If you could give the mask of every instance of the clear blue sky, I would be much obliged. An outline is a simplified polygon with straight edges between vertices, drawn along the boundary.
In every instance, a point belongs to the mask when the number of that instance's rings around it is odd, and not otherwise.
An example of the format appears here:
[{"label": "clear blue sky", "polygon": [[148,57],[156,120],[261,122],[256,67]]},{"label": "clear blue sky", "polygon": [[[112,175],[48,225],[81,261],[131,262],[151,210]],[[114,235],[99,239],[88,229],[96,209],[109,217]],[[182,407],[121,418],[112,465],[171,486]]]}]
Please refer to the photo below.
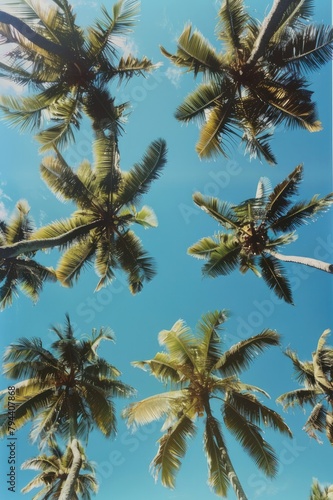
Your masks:
[{"label": "clear blue sky", "polygon": [[[123,169],[127,170],[139,159],[150,142],[161,136],[168,143],[168,163],[161,178],[155,182],[143,203],[153,207],[159,219],[159,228],[139,232],[145,247],[156,260],[159,274],[136,296],[131,296],[121,276],[112,286],[95,295],[94,290],[97,280],[92,268],[87,269],[74,289],[66,289],[54,284],[46,286],[36,306],[21,295],[0,317],[0,352],[17,337],[39,336],[49,345],[49,325],[64,322],[66,311],[77,325],[77,335],[102,326],[111,326],[116,336],[116,344],[105,343],[98,352],[122,371],[122,380],[136,388],[140,399],[160,391],[164,388],[147,374],[130,366],[131,361],[151,358],[159,350],[157,335],[160,330],[170,328],[180,317],[193,327],[202,314],[210,310],[227,308],[232,313],[223,333],[226,347],[265,328],[275,329],[282,335],[283,349],[288,346],[297,351],[301,359],[309,359],[323,330],[333,327],[332,306],[332,276],[286,264],[293,281],[295,307],[276,300],[262,281],[250,275],[242,276],[238,272],[214,280],[201,278],[201,263],[186,254],[187,248],[201,237],[211,235],[218,229],[214,221],[194,207],[191,194],[197,190],[235,203],[254,195],[259,176],[268,176],[274,185],[285,178],[297,164],[304,163],[304,181],[301,188],[301,199],[332,191],[331,124],[331,70],[329,66],[309,76],[324,130],[316,134],[292,130],[277,129],[272,145],[278,159],[276,168],[249,159],[235,149],[230,160],[222,158],[209,162],[200,161],[193,150],[199,132],[196,125],[182,126],[172,117],[175,108],[196,84],[191,75],[182,75],[164,59],[159,50],[160,44],[172,52],[185,23],[191,21],[214,44],[215,19],[219,3],[214,0],[142,0],[140,19],[127,47],[164,64],[146,80],[138,78],[118,90],[119,101],[129,99],[133,106],[120,147]],[[125,402],[118,402],[118,434],[115,440],[105,440],[96,431],[91,435],[87,450],[88,459],[96,462],[100,487],[99,500],[156,500],[198,500],[216,498],[207,485],[207,468],[203,452],[200,425],[197,438],[191,442],[177,479],[177,487],[173,491],[156,484],[149,473],[149,464],[156,452],[162,422],[144,427],[132,436],[119,416]],[[231,436],[225,433],[231,458],[249,499],[295,500],[308,498],[312,478],[316,476],[322,484],[333,483],[331,446],[313,441],[302,430],[306,417],[300,410],[283,415],[294,434],[293,441],[267,431],[267,439],[275,448],[280,461],[279,475],[272,482],[265,479]],[[69,215],[73,207],[59,202],[40,180],[38,146],[28,134],[22,135],[0,122],[1,135],[0,192],[0,215],[10,214],[18,199],[26,198],[38,226]],[[263,354],[243,376],[243,381],[259,385],[272,396],[266,404],[282,413],[274,401],[280,394],[298,386],[292,378],[292,365],[277,347]],[[291,254],[314,256],[319,252],[322,258],[333,261],[332,213],[327,213],[314,223],[299,230],[299,239],[288,248]],[[91,132],[88,124],[84,124],[75,144],[65,153],[74,168],[85,157],[91,158],[90,145]],[[87,23],[98,14],[100,1],[73,0],[80,22]],[[37,448],[28,444],[28,427],[18,433],[18,463],[35,456]],[[331,19],[330,0],[315,0],[315,20],[329,24]],[[248,0],[254,15],[261,19],[273,2]],[[3,441],[0,445],[0,478],[7,472],[6,458],[8,452]],[[29,471],[19,471],[17,492],[35,475]],[[49,265],[55,265],[60,254],[54,251],[39,258]],[[23,494],[6,492],[4,498],[22,498]],[[7,387],[8,380],[1,378],[1,388]],[[231,488],[228,499],[235,498]]]}]

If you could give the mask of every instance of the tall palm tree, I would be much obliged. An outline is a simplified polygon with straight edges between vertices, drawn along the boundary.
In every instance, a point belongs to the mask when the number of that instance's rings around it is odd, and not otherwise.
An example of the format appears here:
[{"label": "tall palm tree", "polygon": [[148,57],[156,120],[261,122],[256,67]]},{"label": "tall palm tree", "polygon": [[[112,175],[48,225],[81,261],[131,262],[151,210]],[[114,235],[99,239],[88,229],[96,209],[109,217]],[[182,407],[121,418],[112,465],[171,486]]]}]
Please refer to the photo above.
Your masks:
[{"label": "tall palm tree", "polygon": [[314,3],[310,0],[275,0],[271,11],[262,24],[246,12],[243,0],[223,0],[218,16],[216,35],[222,46],[222,52],[217,52],[198,30],[193,30],[191,24],[186,25],[178,40],[177,52],[173,55],[162,47],[162,53],[176,65],[194,73],[195,78],[200,72],[203,76],[203,81],[193,92],[188,95],[177,109],[175,117],[182,122],[198,121],[202,124],[196,149],[200,157],[207,158],[220,153],[227,156],[230,144],[241,139],[247,153],[254,157],[262,157],[270,163],[277,163],[269,145],[269,140],[274,127],[283,123],[288,127],[299,127],[313,132],[321,129],[321,125],[317,118],[315,105],[311,98],[312,92],[307,89],[308,83],[302,73],[318,68],[331,59],[333,43],[333,29],[329,26],[316,26],[310,23]]},{"label": "tall palm tree", "polygon": [[[112,333],[107,327],[92,331],[92,335],[77,339],[68,315],[67,314],[65,327],[55,326],[51,329],[57,338],[48,349],[44,348],[41,338],[22,338],[10,345],[5,352],[3,370],[5,376],[18,381],[15,385],[15,428],[18,429],[28,422],[34,422],[29,436],[33,442],[39,440],[42,446],[57,435],[68,441],[73,457],[70,470],[62,488],[60,500],[73,500],[76,481],[83,462],[78,439],[87,438],[92,428],[97,428],[107,437],[114,435],[116,428],[116,418],[113,397],[128,397],[133,394],[133,389],[119,380],[120,371],[97,354],[97,350],[102,340],[114,341]],[[3,410],[0,415],[0,434],[4,436],[8,431],[7,407],[8,390],[1,391]]]},{"label": "tall palm tree", "polygon": [[278,248],[294,241],[298,237],[295,233],[298,227],[315,218],[318,214],[326,211],[333,204],[333,192],[320,199],[317,194],[308,201],[292,203],[292,198],[297,194],[303,173],[303,165],[298,165],[290,175],[272,190],[266,178],[260,178],[255,197],[236,205],[197,193],[193,197],[195,203],[203,210],[215,219],[228,232],[219,232],[213,237],[205,237],[189,248],[188,253],[193,256],[207,261],[203,267],[203,275],[213,277],[229,274],[238,267],[243,274],[250,270],[258,276],[263,278],[266,283],[277,295],[288,303],[292,303],[292,293],[289,281],[285,275],[280,261],[288,261],[313,267],[329,273],[333,273],[333,265],[313,258],[285,255],[278,252]]},{"label": "tall palm tree", "polygon": [[[4,309],[7,306],[11,305],[14,297],[18,295],[18,287],[23,293],[36,302],[43,285],[45,281],[57,281],[54,269],[43,266],[32,259],[33,253],[27,252],[7,259],[0,258],[0,309]],[[21,200],[16,205],[16,211],[8,222],[0,221],[0,246],[12,245],[29,238],[34,230],[34,222],[29,214],[30,208],[28,204],[25,200]]]},{"label": "tall palm tree", "polygon": [[147,192],[152,182],[158,178],[166,162],[166,145],[164,140],[160,139],[151,144],[140,162],[135,164],[129,172],[120,171],[118,150],[115,138],[101,134],[94,144],[94,166],[85,160],[74,173],[60,153],[56,156],[44,158],[41,167],[41,174],[50,189],[60,198],[65,201],[71,200],[78,207],[69,219],[54,222],[38,230],[26,241],[0,248],[0,258],[8,259],[23,252],[58,246],[69,247],[61,257],[57,270],[57,277],[64,285],[71,286],[78,277],[84,266],[94,258],[96,272],[100,278],[97,286],[97,290],[106,285],[114,278],[114,270],[121,267],[128,276],[130,290],[135,293],[141,290],[144,282],[152,279],[155,273],[152,260],[143,249],[140,240],[129,227],[134,223],[147,228],[157,226],[157,218],[149,207],[136,208],[141,196]]},{"label": "tall palm tree", "polygon": [[165,348],[152,359],[133,363],[137,367],[147,370],[164,384],[170,384],[172,390],[155,395],[130,405],[123,413],[129,425],[141,425],[165,417],[165,422],[162,429],[164,433],[159,442],[159,449],[151,465],[156,477],[160,474],[162,482],[165,486],[174,487],[176,474],[181,465],[180,461],[186,451],[188,438],[193,437],[196,430],[195,419],[205,417],[204,448],[207,458],[209,473],[209,484],[219,496],[225,497],[230,483],[239,499],[245,499],[246,495],[232,464],[220,422],[213,414],[214,401],[220,406],[224,425],[235,437],[254,460],[259,468],[269,477],[273,477],[277,471],[277,458],[271,446],[263,439],[261,425],[265,425],[279,431],[284,434],[291,435],[290,430],[278,414],[261,403],[255,392],[267,395],[262,389],[242,382],[239,377],[243,370],[247,369],[256,356],[270,346],[279,345],[279,335],[271,330],[265,330],[257,335],[242,341],[223,352],[218,332],[228,316],[225,310],[206,313],[198,324],[194,335],[182,320],[177,321],[170,330],[162,330],[159,335],[159,342]]},{"label": "tall palm tree", "polygon": [[[74,130],[79,127],[82,111],[93,119],[94,126],[104,129],[113,129],[127,105],[120,103],[117,107],[106,86],[117,77],[120,81],[128,79],[135,75],[143,75],[156,67],[144,56],[141,60],[131,55],[119,57],[119,42],[130,32],[136,20],[138,12],[138,2],[134,0],[120,0],[114,4],[111,16],[104,7],[101,18],[96,20],[92,26],[85,30],[76,25],[76,18],[72,8],[67,0],[53,0],[53,5],[48,5],[46,10],[42,2],[37,0],[20,0],[16,2],[9,2],[3,6],[10,15],[8,19],[4,13],[0,14],[0,33],[5,41],[10,44],[10,50],[6,60],[0,63],[1,75],[23,85],[29,85],[34,91],[34,95],[27,97],[2,97],[0,101],[1,107],[11,124],[18,125],[24,129],[38,130],[37,138],[42,144],[42,150],[63,146],[73,139]],[[28,25],[30,31],[23,26],[20,33],[18,23],[13,21],[13,17]],[[53,120],[53,126],[41,131],[45,120]],[[34,33],[38,33],[37,43]]]},{"label": "tall palm tree", "polygon": [[333,498],[333,485],[322,487],[319,483],[317,479],[314,479],[312,484],[310,496],[310,500],[332,500]]},{"label": "tall palm tree", "polygon": [[[43,487],[37,494],[33,496],[32,500],[45,500],[53,498],[59,498],[64,484],[67,478],[73,462],[73,454],[69,445],[64,452],[55,441],[49,446],[51,454],[42,454],[37,457],[27,460],[22,464],[21,469],[30,469],[40,471],[21,491],[23,493],[30,493],[33,489]],[[82,463],[80,472],[75,481],[73,500],[78,500],[80,497],[83,500],[90,500],[91,496],[90,492],[96,493],[98,489],[98,485],[95,478],[95,470],[92,464],[85,458],[84,450],[80,444],[79,449],[82,457]]]},{"label": "tall palm tree", "polygon": [[333,446],[333,348],[325,343],[330,330],[325,330],[319,339],[316,350],[312,355],[312,361],[300,361],[296,353],[288,348],[285,353],[292,361],[296,378],[303,388],[294,390],[283,394],[276,401],[282,404],[285,409],[292,408],[296,406],[305,407],[308,403],[313,409],[305,424],[304,429],[310,437],[319,440],[317,436],[317,432],[325,432],[328,440]]}]

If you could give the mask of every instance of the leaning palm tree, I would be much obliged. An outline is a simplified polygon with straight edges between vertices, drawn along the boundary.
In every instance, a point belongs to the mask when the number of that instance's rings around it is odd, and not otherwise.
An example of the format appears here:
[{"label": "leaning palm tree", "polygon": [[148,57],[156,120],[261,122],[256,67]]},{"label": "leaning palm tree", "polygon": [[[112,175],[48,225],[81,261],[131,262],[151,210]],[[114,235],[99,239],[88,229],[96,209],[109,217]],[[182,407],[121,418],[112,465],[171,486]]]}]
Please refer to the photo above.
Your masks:
[{"label": "leaning palm tree", "polygon": [[189,23],[184,29],[178,40],[177,52],[173,55],[161,47],[162,51],[174,64],[194,73],[195,78],[199,72],[203,75],[203,82],[186,97],[175,113],[176,118],[183,122],[198,121],[202,125],[196,149],[200,157],[207,158],[220,153],[227,155],[230,144],[240,137],[248,153],[254,157],[262,157],[270,163],[277,163],[269,145],[269,139],[274,127],[282,123],[289,127],[299,127],[312,132],[320,130],[321,126],[317,118],[315,105],[307,88],[308,84],[302,73],[319,68],[332,57],[333,31],[330,26],[316,26],[308,22],[311,18],[313,7],[311,0],[275,0],[271,12],[261,24],[246,12],[243,0],[223,0],[218,16],[216,34],[223,50],[219,52]]},{"label": "leaning palm tree", "polygon": [[254,460],[259,468],[269,477],[274,477],[277,471],[277,458],[271,446],[263,439],[261,425],[267,426],[290,436],[291,432],[280,416],[274,411],[263,405],[254,393],[258,392],[268,396],[263,389],[241,382],[239,376],[243,370],[247,369],[256,356],[270,346],[279,345],[279,335],[271,330],[265,330],[259,334],[236,344],[223,352],[218,332],[227,317],[225,310],[206,313],[198,323],[195,335],[182,320],[177,321],[170,330],[162,330],[159,335],[159,342],[165,349],[150,360],[134,362],[134,366],[147,370],[163,383],[171,385],[172,390],[152,396],[132,404],[123,411],[129,425],[141,425],[165,417],[165,422],[162,429],[164,433],[159,442],[159,449],[151,464],[156,478],[160,473],[163,486],[174,487],[176,474],[181,464],[181,458],[185,455],[188,439],[194,436],[196,430],[195,419],[205,417],[204,448],[207,458],[209,474],[209,484],[217,495],[225,497],[230,483],[238,498],[245,499],[246,495],[232,464],[220,422],[213,414],[214,402],[220,406],[223,421],[226,429],[230,431]]},{"label": "leaning palm tree", "polygon": [[282,394],[276,401],[282,404],[285,410],[297,406],[303,407],[309,404],[313,409],[305,424],[304,429],[309,436],[319,441],[317,436],[317,432],[325,432],[328,440],[333,446],[333,348],[325,343],[330,330],[325,330],[319,339],[316,350],[312,355],[312,361],[301,361],[295,352],[289,349],[285,353],[292,361],[297,381],[304,387]]},{"label": "leaning palm tree", "polygon": [[333,485],[322,487],[319,483],[317,479],[314,479],[312,484],[310,496],[310,500],[332,500],[333,498]]},{"label": "leaning palm tree", "polygon": [[[7,259],[0,259],[0,280],[1,284],[0,291],[0,310],[12,304],[14,296],[18,296],[18,288],[36,303],[39,294],[45,281],[57,281],[54,269],[43,266],[32,259],[33,253],[26,252],[14,257]],[[16,211],[8,222],[0,221],[0,245],[3,246],[16,244],[21,241],[29,238],[34,230],[34,222],[29,214],[30,208],[28,204],[25,200],[21,200],[16,205]]]},{"label": "leaning palm tree", "polygon": [[[42,1],[34,0],[20,0],[16,2],[6,2],[2,8],[8,12],[0,14],[0,33],[4,42],[8,43],[10,48],[5,61],[0,63],[1,75],[22,85],[29,85],[35,93],[28,97],[2,97],[0,101],[1,107],[10,123],[19,126],[23,129],[38,130],[37,138],[42,144],[42,150],[50,149],[55,145],[60,147],[72,140],[75,129],[79,127],[82,111],[91,117],[95,127],[112,130],[119,121],[126,105],[122,102],[117,107],[106,86],[117,77],[120,81],[128,79],[135,75],[143,75],[156,67],[145,57],[139,59],[131,55],[119,57],[119,45],[135,23],[138,12],[138,2],[133,0],[119,0],[113,7],[111,16],[103,7],[102,17],[85,31],[77,25],[75,15],[71,6],[67,0],[55,0],[46,8]],[[50,118],[53,122],[52,126],[40,131]]]},{"label": "leaning palm tree", "polygon": [[288,303],[292,303],[292,293],[288,278],[284,274],[280,261],[288,261],[313,267],[329,273],[333,273],[333,265],[328,263],[311,258],[285,255],[278,252],[278,248],[294,241],[297,236],[295,232],[299,226],[315,218],[318,214],[326,211],[333,204],[333,192],[322,198],[315,194],[309,201],[292,203],[293,196],[297,194],[299,185],[302,179],[303,171],[302,165],[298,165],[290,175],[272,190],[266,177],[260,179],[255,197],[244,201],[238,205],[233,205],[215,198],[205,196],[196,192],[193,197],[195,203],[204,211],[214,218],[228,232],[219,232],[213,237],[205,237],[189,248],[188,253],[193,256],[207,261],[203,267],[203,275],[213,277],[229,274],[238,267],[243,274],[250,270],[257,276],[262,277],[266,283],[277,295]]},{"label": "leaning palm tree", "polygon": [[[93,330],[91,337],[85,336],[79,340],[75,338],[73,327],[67,315],[65,327],[55,326],[51,329],[57,338],[51,345],[50,349],[45,348],[40,338],[22,338],[10,345],[5,352],[3,370],[5,376],[18,381],[15,385],[15,428],[19,429],[28,422],[33,421],[30,437],[33,443],[39,440],[42,447],[57,435],[68,441],[73,458],[70,470],[62,488],[60,500],[73,500],[75,484],[82,464],[82,457],[78,439],[87,439],[91,429],[96,428],[107,437],[114,435],[116,428],[116,418],[113,397],[128,397],[133,394],[133,389],[119,380],[120,371],[97,354],[98,345],[104,340],[114,341],[112,333],[108,328],[101,328],[98,332]],[[0,393],[2,397],[3,410],[0,415],[0,434],[4,436],[8,431],[8,389]]]},{"label": "leaning palm tree", "polygon": [[60,153],[56,156],[44,158],[41,167],[41,174],[50,189],[60,198],[65,201],[71,201],[77,205],[77,209],[69,219],[54,222],[38,230],[26,241],[17,244],[0,247],[0,258],[8,259],[23,252],[58,246],[69,247],[61,257],[57,270],[57,277],[65,286],[71,286],[78,277],[85,265],[95,259],[95,269],[100,279],[97,285],[97,290],[106,285],[114,278],[116,269],[120,268],[127,274],[130,290],[135,293],[141,290],[144,281],[149,281],[154,276],[155,272],[152,260],[143,249],[140,240],[129,227],[134,223],[147,228],[157,226],[157,220],[152,210],[148,207],[137,208],[141,195],[147,192],[152,182],[158,178],[166,162],[166,145],[164,140],[157,140],[150,145],[141,162],[137,163],[129,172],[121,172],[119,166],[119,157],[116,138],[101,134],[94,144],[95,161],[93,166],[85,160],[74,173]]},{"label": "leaning palm tree", "polygon": [[[63,487],[71,468],[73,461],[73,454],[71,449],[68,445],[64,453],[54,440],[49,446],[51,455],[43,453],[37,457],[27,460],[22,464],[21,469],[27,469],[41,471],[20,491],[23,493],[30,493],[33,489],[43,487],[40,491],[33,496],[32,500],[44,500],[54,498],[59,498]],[[78,446],[82,457],[82,462],[80,472],[75,480],[73,500],[78,500],[80,497],[83,500],[90,500],[91,496],[90,492],[96,493],[98,489],[98,485],[95,478],[95,470],[93,465],[86,459],[84,451],[81,445]]]}]

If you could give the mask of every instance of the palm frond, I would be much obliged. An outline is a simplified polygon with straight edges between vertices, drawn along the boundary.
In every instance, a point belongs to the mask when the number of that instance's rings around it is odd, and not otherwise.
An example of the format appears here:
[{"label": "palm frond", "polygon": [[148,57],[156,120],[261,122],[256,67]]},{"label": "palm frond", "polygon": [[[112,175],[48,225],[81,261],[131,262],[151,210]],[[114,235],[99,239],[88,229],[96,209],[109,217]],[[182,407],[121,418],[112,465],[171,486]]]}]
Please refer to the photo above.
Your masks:
[{"label": "palm frond", "polygon": [[168,353],[158,352],[153,359],[144,361],[140,361],[132,362],[132,365],[139,368],[145,370],[149,369],[152,375],[164,382],[179,383],[181,375],[178,371],[178,364],[172,358]]},{"label": "palm frond", "polygon": [[177,360],[178,365],[187,364],[196,368],[196,361],[195,350],[197,343],[196,339],[191,330],[185,323],[183,320],[179,320],[172,326],[171,330],[163,330],[159,333],[158,338],[160,345],[164,345],[170,354],[172,360]]},{"label": "palm frond", "polygon": [[134,204],[139,200],[140,196],[146,193],[153,181],[159,178],[162,170],[166,163],[166,143],[162,138],[151,143],[140,163],[135,164],[133,168],[127,173],[123,175],[123,181],[118,194],[116,203],[119,207],[128,204]]},{"label": "palm frond", "polygon": [[117,266],[117,261],[114,255],[114,247],[110,238],[103,238],[97,243],[96,252],[96,256],[94,264],[96,273],[100,278],[95,290],[96,292],[111,283],[115,276],[114,274],[114,270]]},{"label": "palm frond", "polygon": [[215,370],[219,370],[223,376],[239,375],[242,371],[247,369],[255,358],[267,348],[271,346],[278,346],[280,342],[279,334],[275,330],[265,329],[260,333],[247,339],[241,341],[237,343],[224,353],[217,362],[214,367]]},{"label": "palm frond", "polygon": [[237,59],[237,52],[241,50],[243,46],[242,40],[244,36],[244,33],[250,20],[249,16],[245,11],[243,2],[239,0],[225,0],[222,5],[219,11],[219,23],[217,27],[217,35],[219,39],[226,43],[228,48],[234,55]]},{"label": "palm frond", "polygon": [[333,202],[333,193],[321,198],[317,195],[313,196],[310,201],[299,202],[291,207],[286,214],[278,218],[270,227],[275,231],[283,231],[283,232],[297,229],[300,225],[306,224],[310,220],[314,219],[317,214],[326,212],[331,206]]},{"label": "palm frond", "polygon": [[221,89],[221,84],[213,81],[211,82],[201,84],[183,100],[182,104],[178,107],[175,113],[175,118],[186,123],[192,120],[196,120],[201,123],[206,120],[207,113],[209,114],[211,109],[213,109],[226,92],[223,93],[223,89]]},{"label": "palm frond", "polygon": [[262,470],[268,477],[273,477],[277,474],[278,468],[278,460],[272,447],[263,439],[261,429],[257,426],[250,422],[237,411],[234,407],[231,401],[227,400],[223,407],[223,415],[224,421],[227,427],[255,462],[258,468]]},{"label": "palm frond", "polygon": [[208,261],[202,268],[202,272],[204,276],[215,277],[228,274],[234,270],[239,266],[240,258],[240,253],[242,248],[239,242],[231,235],[223,235],[218,248],[209,254]]},{"label": "palm frond", "polygon": [[157,479],[159,474],[161,474],[161,480],[163,485],[173,488],[175,484],[175,476],[181,465],[180,459],[185,455],[187,446],[187,439],[193,437],[195,433],[195,427],[191,419],[184,414],[178,419],[178,421],[159,439],[159,449],[157,454],[153,460],[151,466],[155,479]]},{"label": "palm frond", "polygon": [[233,210],[234,206],[226,202],[222,202],[217,198],[205,196],[198,192],[196,192],[193,196],[194,203],[211,216],[224,227],[227,229],[239,229],[240,226]]},{"label": "palm frond", "polygon": [[119,234],[115,242],[115,250],[119,264],[127,275],[130,291],[134,294],[141,291],[144,283],[144,281],[150,281],[156,273],[153,260],[149,257],[147,253],[143,248],[140,239],[131,231],[126,231],[125,233]]},{"label": "palm frond", "polygon": [[318,440],[316,433],[316,431],[321,432],[325,432],[326,426],[326,421],[327,411],[322,403],[317,403],[314,407],[303,428],[309,436]]},{"label": "palm frond", "polygon": [[192,27],[189,23],[184,29],[177,42],[177,51],[175,55],[173,55],[168,52],[162,47],[160,47],[163,55],[170,59],[177,66],[188,68],[188,71],[193,71],[195,76],[200,72],[211,74],[218,73],[221,69],[223,62],[221,58],[216,52],[212,45],[205,39],[199,31],[195,30],[192,33]]},{"label": "palm frond", "polygon": [[209,259],[213,252],[217,251],[220,245],[221,239],[218,234],[215,238],[207,237],[203,238],[189,248],[187,253],[199,259]]},{"label": "palm frond", "polygon": [[84,267],[89,264],[96,250],[96,244],[94,241],[87,238],[71,246],[62,256],[58,264],[56,271],[57,277],[64,286],[73,286],[74,281],[78,280],[80,274]]},{"label": "palm frond", "polygon": [[284,300],[289,304],[293,304],[292,293],[291,287],[289,282],[287,278],[283,272],[283,268],[278,260],[274,257],[266,254],[262,254],[259,258],[259,264],[262,272],[262,276],[267,285],[275,292],[278,297]]},{"label": "palm frond", "polygon": [[221,329],[221,325],[225,322],[228,317],[228,311],[224,310],[217,310],[215,311],[206,313],[202,316],[197,325],[196,329],[198,340],[198,349],[200,353],[199,358],[203,369],[210,371],[216,363],[221,358],[221,341],[218,333]]},{"label": "palm frond", "polygon": [[176,413],[180,403],[184,398],[184,392],[181,390],[177,391],[170,391],[152,396],[135,403],[133,403],[123,410],[122,415],[127,421],[128,426],[144,425],[150,423],[155,420],[159,420],[169,413]]},{"label": "palm frond", "polygon": [[[204,435],[204,448],[208,463],[208,483],[216,494],[222,497],[226,497],[228,489],[229,481],[221,450],[216,439],[216,432],[219,432],[219,441],[223,440],[219,422],[212,416],[206,420]],[[212,425],[212,421],[214,421],[214,425]]]},{"label": "palm frond", "polygon": [[296,406],[304,407],[306,404],[310,404],[311,406],[315,406],[318,398],[322,395],[317,393],[320,392],[314,389],[295,389],[297,390],[290,391],[279,396],[276,401],[281,404],[282,404],[284,409],[292,408]]}]

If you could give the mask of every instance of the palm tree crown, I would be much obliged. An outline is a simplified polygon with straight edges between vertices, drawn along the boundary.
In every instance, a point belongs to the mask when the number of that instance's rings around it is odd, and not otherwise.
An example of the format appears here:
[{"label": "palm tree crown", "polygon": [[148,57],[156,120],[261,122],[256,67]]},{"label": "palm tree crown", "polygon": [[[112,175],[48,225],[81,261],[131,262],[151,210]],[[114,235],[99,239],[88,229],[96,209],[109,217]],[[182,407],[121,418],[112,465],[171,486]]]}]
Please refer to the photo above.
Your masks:
[{"label": "palm tree crown", "polygon": [[[10,50],[6,61],[0,64],[1,75],[23,85],[29,85],[36,92],[33,96],[17,98],[10,96],[0,98],[1,107],[10,122],[24,129],[34,129],[39,131],[37,138],[42,144],[42,150],[50,149],[54,145],[60,147],[73,139],[74,130],[79,127],[82,111],[92,118],[95,125],[103,129],[112,129],[120,118],[124,109],[124,102],[116,106],[105,85],[117,78],[121,81],[150,71],[156,67],[145,57],[139,59],[131,55],[124,57],[118,56],[119,37],[124,37],[130,32],[136,20],[138,12],[138,2],[134,0],[119,0],[113,7],[111,16],[103,7],[102,17],[86,30],[78,27],[72,8],[67,0],[53,0],[53,5],[48,5],[47,10],[39,0],[21,0],[17,3],[10,2],[3,7],[11,14],[18,17],[44,39],[46,44],[44,48],[34,43],[12,26],[3,22],[0,15],[0,33],[3,39],[11,47],[14,42],[14,49]],[[40,132],[44,118],[53,120],[54,125]]]},{"label": "palm tree crown", "polygon": [[292,303],[292,291],[288,280],[279,261],[283,260],[295,262],[315,267],[330,273],[333,273],[333,265],[309,258],[283,255],[277,252],[278,248],[295,240],[297,228],[315,217],[319,213],[325,212],[333,203],[333,193],[321,198],[317,195],[313,196],[310,201],[292,203],[293,196],[297,194],[299,185],[302,179],[303,167],[299,164],[287,178],[271,190],[269,183],[264,177],[260,179],[255,197],[244,201],[238,205],[233,205],[211,197],[206,197],[199,193],[195,193],[193,197],[195,203],[203,210],[215,219],[228,232],[220,232],[213,237],[205,237],[189,248],[188,252],[196,258],[208,260],[203,267],[203,275],[214,277],[228,274],[238,267],[243,274],[250,270],[263,279],[274,292],[288,303]]},{"label": "palm tree crown", "polygon": [[194,436],[196,430],[195,421],[197,417],[205,417],[204,446],[209,468],[209,484],[219,496],[226,496],[230,482],[239,498],[247,498],[233,468],[219,422],[212,414],[212,403],[215,399],[221,406],[221,412],[225,426],[240,442],[262,471],[269,476],[274,476],[277,470],[277,459],[273,449],[263,438],[260,426],[264,424],[290,436],[290,430],[276,412],[264,406],[254,394],[256,391],[267,396],[263,389],[241,382],[239,378],[240,373],[249,366],[256,356],[270,346],[279,345],[279,335],[271,330],[265,330],[257,335],[242,341],[222,353],[218,332],[227,317],[226,311],[215,311],[204,315],[198,324],[196,334],[193,334],[182,320],[177,321],[170,330],[162,330],[159,335],[159,342],[165,348],[152,359],[133,363],[137,367],[149,370],[151,374],[164,383],[171,384],[172,390],[148,398],[130,405],[124,412],[129,424],[146,424],[154,420],[165,417],[163,428],[164,434],[159,441],[159,450],[152,463],[153,469],[157,477],[161,473],[162,484],[173,488],[176,473],[180,466],[180,461],[186,451],[187,439]]},{"label": "palm tree crown", "polygon": [[186,98],[176,111],[176,119],[185,122],[198,120],[202,125],[196,149],[200,157],[205,158],[220,153],[227,155],[229,147],[228,141],[233,142],[240,136],[250,156],[262,157],[270,163],[277,163],[269,145],[269,140],[273,127],[283,123],[288,127],[300,127],[314,132],[321,129],[306,79],[301,75],[305,71],[317,69],[331,58],[333,42],[333,31],[331,27],[313,25],[308,23],[313,11],[311,0],[275,0],[272,10],[273,16],[269,15],[262,25],[245,11],[244,0],[224,0],[219,11],[216,32],[218,41],[222,43],[223,51],[219,53],[197,30],[193,30],[190,24],[185,27],[178,40],[177,52],[173,55],[161,47],[162,53],[175,64],[197,74],[202,72],[204,81]]},{"label": "palm tree crown", "polygon": [[[110,329],[93,330],[92,335],[79,340],[75,338],[74,330],[67,315],[65,327],[56,326],[51,329],[57,338],[48,349],[44,348],[41,338],[30,339],[22,338],[8,347],[4,356],[4,375],[15,380],[22,380],[15,385],[16,395],[15,423],[17,430],[32,419],[33,425],[30,435],[33,442],[39,439],[43,445],[56,434],[65,438],[86,437],[94,426],[106,436],[114,435],[116,428],[116,421],[113,397],[127,397],[133,393],[133,389],[119,380],[120,371],[97,354],[97,348],[103,340],[114,341]],[[6,411],[0,415],[0,433],[5,436],[7,430],[7,422]],[[6,391],[2,391],[2,402],[6,405]]]},{"label": "palm tree crown", "polygon": [[[30,469],[39,471],[41,472],[25,486],[21,491],[23,493],[28,493],[36,488],[43,487],[37,494],[33,496],[32,500],[43,500],[59,497],[73,462],[73,455],[71,447],[67,446],[65,452],[61,449],[55,441],[49,444],[50,454],[43,453],[37,457],[26,460],[21,467],[23,469]],[[73,500],[81,499],[86,500],[91,500],[91,492],[96,494],[98,487],[95,477],[95,468],[85,457],[84,449],[80,445],[80,452],[83,458],[82,461],[81,470],[76,479]]]},{"label": "palm tree crown", "polygon": [[[26,252],[14,257],[6,259],[0,259],[0,281],[2,284],[0,288],[0,308],[3,309],[7,306],[12,304],[13,299],[18,293],[18,287],[25,294],[34,301],[37,301],[39,294],[45,281],[57,281],[54,269],[42,266],[32,259],[33,253]],[[28,204],[25,200],[21,200],[16,205],[16,212],[8,222],[0,221],[0,246],[11,245],[27,239],[33,234],[34,228],[33,221],[29,214],[30,208]]]},{"label": "palm tree crown", "polygon": [[333,446],[333,348],[325,343],[330,330],[325,330],[319,339],[316,350],[312,355],[312,361],[301,361],[295,352],[289,349],[285,353],[292,361],[296,378],[298,382],[304,386],[303,388],[294,390],[281,395],[277,400],[286,409],[298,406],[303,407],[308,404],[313,407],[313,409],[305,424],[304,429],[309,436],[318,440],[317,432],[325,432],[328,440]]},{"label": "palm tree crown", "polygon": [[[144,206],[138,211],[137,205],[141,196],[148,191],[151,183],[158,178],[166,162],[166,145],[164,140],[157,140],[150,145],[142,159],[128,172],[120,171],[117,144],[113,137],[107,138],[103,133],[94,143],[95,161],[93,167],[86,160],[81,164],[75,173],[60,154],[56,157],[49,157],[44,159],[41,166],[41,174],[48,186],[60,199],[73,201],[78,207],[69,219],[55,222],[35,232],[32,238],[37,242],[41,239],[40,249],[47,239],[68,238],[64,246],[70,245],[60,260],[57,270],[57,276],[64,285],[70,286],[78,277],[85,264],[95,258],[95,269],[100,278],[96,290],[106,285],[114,278],[114,270],[121,267],[128,276],[130,290],[135,293],[141,290],[144,281],[152,279],[155,273],[153,263],[144,250],[139,239],[129,227],[135,223],[147,228],[157,226],[156,214],[148,207]],[[26,244],[35,245],[32,240]],[[75,237],[71,237],[75,231]]]}]

